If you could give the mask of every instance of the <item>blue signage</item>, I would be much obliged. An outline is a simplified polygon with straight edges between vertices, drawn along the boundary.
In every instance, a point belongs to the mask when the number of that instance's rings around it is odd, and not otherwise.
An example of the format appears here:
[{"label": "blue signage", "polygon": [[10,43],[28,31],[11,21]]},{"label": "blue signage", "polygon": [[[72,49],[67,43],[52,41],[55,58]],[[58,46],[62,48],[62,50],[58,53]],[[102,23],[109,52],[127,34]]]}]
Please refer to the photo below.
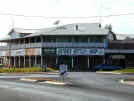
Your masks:
[{"label": "blue signage", "polygon": [[58,48],[56,52],[57,55],[104,55],[104,49],[89,49],[75,48]]}]

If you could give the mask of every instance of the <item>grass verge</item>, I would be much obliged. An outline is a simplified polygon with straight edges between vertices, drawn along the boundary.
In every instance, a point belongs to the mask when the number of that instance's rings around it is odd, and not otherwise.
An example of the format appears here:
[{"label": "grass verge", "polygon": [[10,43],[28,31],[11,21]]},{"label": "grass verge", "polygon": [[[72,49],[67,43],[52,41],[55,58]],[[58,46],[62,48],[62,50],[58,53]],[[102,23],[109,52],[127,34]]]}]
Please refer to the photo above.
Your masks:
[{"label": "grass verge", "polygon": [[[21,68],[11,67],[9,68],[0,68],[0,73],[11,73],[24,72],[22,73],[29,72],[40,72],[45,71],[45,69],[43,69],[39,67],[34,67],[28,68],[30,67],[25,68]],[[49,67],[47,68],[46,68],[46,72],[52,72],[56,71],[56,70],[50,67]]]},{"label": "grass verge", "polygon": [[117,72],[127,74],[134,74],[134,69],[125,68],[127,69],[117,70],[116,70],[112,72]]}]

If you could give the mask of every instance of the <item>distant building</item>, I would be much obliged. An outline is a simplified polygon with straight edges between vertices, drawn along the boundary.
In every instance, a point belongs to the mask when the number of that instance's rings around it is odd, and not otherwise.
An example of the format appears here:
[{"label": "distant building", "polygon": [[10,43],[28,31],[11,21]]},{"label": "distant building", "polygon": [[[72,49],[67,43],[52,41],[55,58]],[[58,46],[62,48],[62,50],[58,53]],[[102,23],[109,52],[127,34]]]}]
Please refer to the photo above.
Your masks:
[{"label": "distant building", "polygon": [[134,34],[117,34],[116,36],[117,40],[114,40],[108,41],[108,47],[105,51],[105,56],[107,57],[106,61],[107,59],[107,64],[119,65],[125,67],[134,67]]},{"label": "distant building", "polygon": [[[108,42],[114,40],[115,40],[115,34],[108,28],[102,28],[100,24],[96,23],[76,23],[72,24],[69,24],[61,26],[54,27],[41,29],[40,30],[28,29],[16,29],[16,28],[11,30],[8,35],[9,36],[4,39],[0,40],[1,43],[6,43],[6,45],[0,47],[0,63],[9,66],[15,66],[19,68],[28,67],[39,66],[43,67],[46,65],[52,67],[53,67],[60,64],[66,64],[70,67],[69,68],[70,71],[74,70],[78,70],[83,71],[93,70],[96,65],[105,63],[107,60],[106,61],[105,50],[109,47],[110,49]],[[107,51],[106,54],[109,55],[109,51]]]}]

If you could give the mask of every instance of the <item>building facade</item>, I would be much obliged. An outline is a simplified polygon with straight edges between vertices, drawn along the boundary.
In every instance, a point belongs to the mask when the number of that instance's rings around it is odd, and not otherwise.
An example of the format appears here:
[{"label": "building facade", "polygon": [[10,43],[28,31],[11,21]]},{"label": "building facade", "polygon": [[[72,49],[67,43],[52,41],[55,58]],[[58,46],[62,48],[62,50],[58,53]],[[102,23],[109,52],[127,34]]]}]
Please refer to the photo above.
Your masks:
[{"label": "building facade", "polygon": [[126,40],[126,39],[124,40],[112,40],[108,42],[108,47],[105,51],[105,55],[107,59],[107,64],[117,65],[121,66],[125,68],[126,67],[133,68],[134,66],[134,40],[132,39]]},{"label": "building facade", "polygon": [[45,67],[46,65],[51,67],[55,67],[60,64],[67,64],[70,71],[88,71],[93,70],[96,65],[101,64],[106,62],[105,50],[107,49],[108,45],[108,40],[114,40],[114,34],[110,29],[106,28],[102,28],[100,24],[96,23],[75,23],[73,24],[69,24],[61,26],[48,28],[41,29],[37,30],[29,29],[13,29],[8,33],[8,37],[4,39],[0,40],[1,45],[0,48],[0,63],[6,65],[7,67],[11,67],[14,66],[19,68],[28,67],[34,67],[38,66]]}]

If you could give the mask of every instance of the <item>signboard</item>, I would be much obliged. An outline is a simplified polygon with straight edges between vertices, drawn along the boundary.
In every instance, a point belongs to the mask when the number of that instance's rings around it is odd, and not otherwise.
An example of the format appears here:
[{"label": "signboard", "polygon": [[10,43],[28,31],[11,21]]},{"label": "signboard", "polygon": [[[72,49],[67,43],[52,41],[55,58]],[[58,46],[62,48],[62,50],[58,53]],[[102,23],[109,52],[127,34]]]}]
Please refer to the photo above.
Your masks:
[{"label": "signboard", "polygon": [[125,59],[125,56],[123,55],[112,55],[112,57],[111,55],[112,59]]},{"label": "signboard", "polygon": [[67,75],[67,65],[63,64],[61,64],[60,67],[60,75],[63,81],[64,81],[64,80]]},{"label": "signboard", "polygon": [[11,50],[11,56],[17,56],[24,55],[25,54],[24,49],[20,49],[18,50]]},{"label": "signboard", "polygon": [[6,55],[6,51],[0,51],[0,56],[5,56]]},{"label": "signboard", "polygon": [[8,50],[4,50],[0,51],[0,56],[10,56],[10,51]]},{"label": "signboard", "polygon": [[29,49],[25,49],[25,55],[41,55],[41,48],[31,48]]},{"label": "signboard", "polygon": [[76,48],[57,48],[57,55],[104,55],[104,49],[94,49],[96,48],[90,49]]},{"label": "signboard", "polygon": [[70,48],[57,48],[57,52],[56,50],[57,55],[72,55],[72,49]]},{"label": "signboard", "polygon": [[56,54],[56,49],[54,48],[43,48],[42,50],[43,54]]},{"label": "signboard", "polygon": [[41,48],[36,48],[35,56],[36,55],[41,55],[42,53]]},{"label": "signboard", "polygon": [[10,51],[8,49],[6,52],[6,56],[10,56]]},{"label": "signboard", "polygon": [[32,49],[33,48],[29,49],[23,49],[15,50],[11,50],[11,56],[18,56],[31,55],[40,55],[41,53],[41,48],[36,48]]}]

